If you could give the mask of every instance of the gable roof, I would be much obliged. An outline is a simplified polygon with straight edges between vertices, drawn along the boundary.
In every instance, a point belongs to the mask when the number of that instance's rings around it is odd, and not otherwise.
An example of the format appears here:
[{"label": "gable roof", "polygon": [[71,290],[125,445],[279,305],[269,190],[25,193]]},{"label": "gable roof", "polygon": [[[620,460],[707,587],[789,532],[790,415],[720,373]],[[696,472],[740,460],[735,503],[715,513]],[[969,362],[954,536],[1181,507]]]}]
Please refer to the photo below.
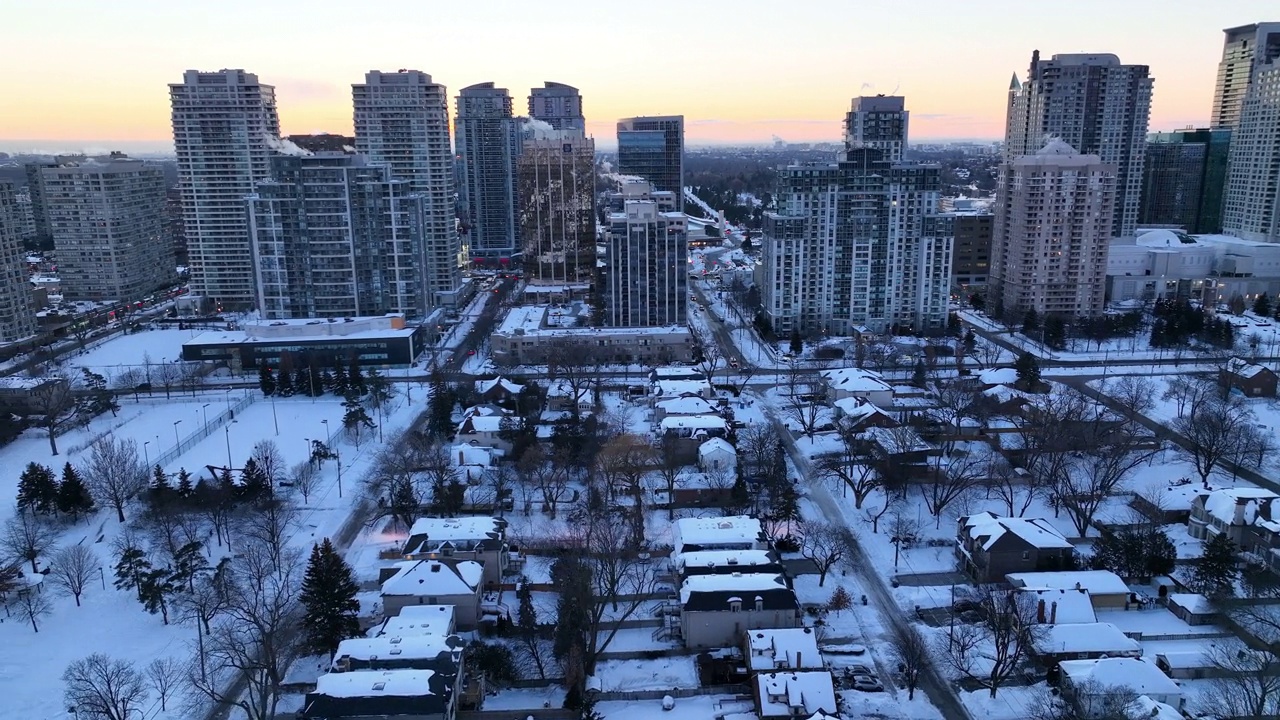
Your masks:
[{"label": "gable roof", "polygon": [[881,379],[881,375],[861,368],[851,367],[822,370],[821,375],[833,389],[849,392],[892,392],[892,387]]},{"label": "gable roof", "polygon": [[756,629],[747,631],[748,645],[751,655],[747,658],[748,668],[753,671],[775,670],[780,667],[796,669],[815,668],[823,668],[823,661],[818,648],[816,635],[811,627],[802,628]]},{"label": "gable roof", "polygon": [[1076,684],[1092,680],[1103,688],[1116,687],[1126,687],[1139,694],[1150,695],[1154,694],[1182,696],[1182,689],[1154,664],[1139,658],[1102,658],[1100,659],[1063,661],[1059,663],[1063,675]]},{"label": "gable roof", "polygon": [[451,518],[421,518],[415,521],[410,531],[410,536],[404,547],[403,554],[408,555],[438,552],[447,544],[457,549],[478,549],[485,550],[500,549],[506,525],[506,520],[485,516],[472,516]]},{"label": "gable roof", "polygon": [[705,399],[696,395],[687,394],[677,397],[658,401],[653,405],[668,415],[694,415],[709,414],[714,412],[714,407]]},{"label": "gable roof", "polygon": [[1033,645],[1039,654],[1068,654],[1079,653],[1140,654],[1143,648],[1138,642],[1127,636],[1112,623],[1069,623],[1041,627],[1033,636]]},{"label": "gable roof", "polygon": [[[1064,624],[1088,624],[1098,622],[1092,603],[1092,599],[1087,590],[1065,589],[1038,589],[1024,588],[1018,591],[1035,597],[1037,611],[1036,620],[1037,624],[1053,625]],[[1039,602],[1044,602],[1043,620],[1040,620]]]},{"label": "gable roof", "polygon": [[835,694],[830,671],[808,671],[804,672],[772,672],[759,674],[755,679],[761,717],[792,716],[791,708],[803,708],[803,714],[808,715],[820,712],[833,713],[837,711]]},{"label": "gable roof", "polygon": [[727,429],[727,424],[724,418],[717,415],[708,415],[673,415],[663,418],[659,425],[662,430],[681,429]]},{"label": "gable roof", "polygon": [[699,456],[704,457],[712,453],[722,452],[726,452],[736,457],[737,452],[733,445],[722,438],[714,437],[700,444],[698,450]]},{"label": "gable roof", "polygon": [[[774,573],[746,573],[736,572],[729,574],[705,574],[686,577],[681,584],[680,597],[682,605],[691,610],[729,610],[728,604],[736,598],[746,608],[753,607],[757,597],[764,599],[766,608],[773,609],[769,593],[780,591],[791,597],[791,602],[780,607],[795,607],[794,593],[787,585],[782,575]],[[699,596],[715,596],[704,598],[699,601]]]},{"label": "gable roof", "polygon": [[480,586],[484,565],[474,561],[458,562],[442,559],[396,562],[399,571],[382,583],[382,595],[421,596],[445,596],[474,594]]},{"label": "gable roof", "polygon": [[487,380],[476,380],[474,384],[475,390],[479,395],[484,396],[495,390],[505,393],[516,395],[523,391],[525,386],[512,382],[500,376],[495,378]]},{"label": "gable roof", "polygon": [[1087,590],[1092,596],[1129,593],[1128,585],[1114,572],[1102,570],[1083,571],[1032,572],[1024,573],[1012,573],[1005,576],[1007,581],[1015,587],[1062,589],[1073,589],[1078,588]]},{"label": "gable roof", "polygon": [[375,637],[389,635],[407,636],[411,635],[428,636],[446,636],[453,632],[454,626],[454,605],[411,605],[402,608],[398,615],[386,617],[381,625],[376,625],[367,632],[368,637]]},{"label": "gable roof", "polygon": [[762,527],[758,519],[745,516],[727,516],[716,518],[681,518],[674,521],[672,531],[674,551],[680,553],[693,549],[712,549],[730,546],[763,547],[766,542]]},{"label": "gable roof", "polygon": [[1215,490],[1198,496],[1197,500],[1207,514],[1229,526],[1237,524],[1236,519],[1237,509],[1239,509],[1241,524],[1252,524],[1257,518],[1261,506],[1269,504],[1280,495],[1270,490],[1251,487],[1237,487]]},{"label": "gable roof", "polygon": [[1000,517],[988,511],[971,515],[963,519],[962,526],[969,538],[979,543],[984,551],[1012,549],[1028,546],[1039,549],[1067,549],[1073,546],[1047,519],[1040,518]]},{"label": "gable roof", "polygon": [[455,678],[432,670],[399,669],[393,670],[329,673],[318,677],[316,690],[306,696],[302,711],[306,717],[348,717],[418,715],[432,715],[445,713],[450,703]]},{"label": "gable roof", "polygon": [[1225,368],[1227,372],[1242,378],[1251,379],[1268,373],[1275,374],[1263,365],[1251,363],[1244,359],[1237,357],[1231,357],[1226,363]]}]

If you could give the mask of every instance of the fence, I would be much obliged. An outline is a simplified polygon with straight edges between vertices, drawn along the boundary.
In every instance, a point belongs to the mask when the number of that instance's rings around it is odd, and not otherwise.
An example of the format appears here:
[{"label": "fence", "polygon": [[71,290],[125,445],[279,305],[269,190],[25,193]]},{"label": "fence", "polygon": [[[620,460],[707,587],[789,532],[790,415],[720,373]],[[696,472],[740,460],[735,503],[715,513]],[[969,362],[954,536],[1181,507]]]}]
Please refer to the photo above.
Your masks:
[{"label": "fence", "polygon": [[152,465],[166,466],[177,459],[184,453],[209,436],[216,430],[221,428],[239,412],[256,401],[256,397],[252,393],[239,399],[227,409],[222,411],[201,428],[180,441],[178,445],[163,453],[152,461]]}]

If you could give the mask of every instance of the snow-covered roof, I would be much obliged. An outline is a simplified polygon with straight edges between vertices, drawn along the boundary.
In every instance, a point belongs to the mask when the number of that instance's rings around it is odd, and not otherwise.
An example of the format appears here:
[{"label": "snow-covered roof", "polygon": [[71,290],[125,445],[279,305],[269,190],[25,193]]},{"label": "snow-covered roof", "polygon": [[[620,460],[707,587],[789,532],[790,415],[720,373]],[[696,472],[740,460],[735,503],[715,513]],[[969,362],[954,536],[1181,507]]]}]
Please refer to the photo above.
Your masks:
[{"label": "snow-covered roof", "polygon": [[1139,717],[1152,720],[1184,720],[1185,716],[1177,709],[1165,703],[1156,701],[1145,695],[1139,695],[1128,708],[1132,717]]},{"label": "snow-covered roof", "polygon": [[855,397],[842,398],[834,401],[833,405],[837,408],[846,416],[855,419],[864,419],[878,414],[888,416],[878,407],[863,398]]},{"label": "snow-covered roof", "polygon": [[507,524],[503,519],[485,516],[468,516],[449,518],[420,518],[413,523],[409,533],[411,538],[421,536],[434,544],[446,542],[475,541],[500,538]]},{"label": "snow-covered roof", "polygon": [[888,384],[876,373],[860,368],[835,368],[821,371],[821,374],[832,388],[848,392],[871,392],[892,391],[892,387]]},{"label": "snow-covered roof", "polygon": [[510,394],[517,395],[524,390],[524,386],[513,382],[502,377],[498,377],[487,380],[477,380],[474,384],[476,393],[483,395],[487,394],[496,388],[500,388]]},{"label": "snow-covered roof", "polygon": [[1258,516],[1258,511],[1262,504],[1268,504],[1280,495],[1267,489],[1248,487],[1238,487],[1215,490],[1202,496],[1205,513],[1227,525],[1244,524],[1252,524]]},{"label": "snow-covered roof", "polygon": [[398,572],[382,583],[382,595],[420,596],[440,596],[467,595],[475,593],[481,582],[483,571],[483,564],[473,561],[420,560],[397,562]]},{"label": "snow-covered roof", "polygon": [[498,433],[501,429],[503,420],[509,418],[518,426],[522,422],[522,418],[504,415],[489,415],[473,414],[462,421],[458,428],[458,434],[483,433]]},{"label": "snow-covered roof", "polygon": [[696,415],[713,413],[714,408],[708,401],[697,395],[689,395],[655,402],[655,407],[661,410],[668,415]]},{"label": "snow-covered roof", "polygon": [[1041,518],[999,517],[990,512],[982,512],[966,517],[964,523],[964,528],[971,539],[982,541],[983,550],[989,550],[1006,534],[1013,534],[1034,547],[1041,549],[1056,549],[1072,548],[1071,544],[1048,520]]},{"label": "snow-covered roof", "polygon": [[689,394],[699,395],[708,389],[707,382],[698,380],[660,380],[654,384],[655,394],[661,397],[670,398],[680,397]]},{"label": "snow-covered roof", "polygon": [[788,669],[822,668],[823,661],[818,648],[816,635],[811,627],[770,629],[756,629],[747,631],[749,641],[750,655],[747,659],[749,669],[753,671]]},{"label": "snow-covered roof", "polygon": [[1017,371],[1012,368],[993,368],[979,372],[979,381],[985,385],[1011,385],[1017,382]]},{"label": "snow-covered roof", "polygon": [[738,592],[743,594],[744,605],[751,606],[754,592],[787,589],[786,583],[781,575],[774,573],[748,573],[692,575],[686,578],[681,584],[680,597],[682,604],[687,604],[691,596],[696,593]]},{"label": "snow-covered roof", "polygon": [[736,449],[727,441],[722,438],[716,437],[708,440],[700,444],[698,451],[700,457],[705,457],[714,453],[726,453],[736,456]]},{"label": "snow-covered roof", "polygon": [[1181,696],[1182,692],[1181,688],[1154,664],[1139,658],[1100,658],[1102,659],[1064,661],[1059,664],[1064,677],[1068,678],[1075,685],[1092,680],[1103,688],[1116,687],[1128,688],[1139,694]]},{"label": "snow-covered roof", "polygon": [[1044,156],[1066,156],[1080,154],[1072,146],[1059,138],[1050,138],[1043,147],[1034,154]]},{"label": "snow-covered roof", "polygon": [[[1097,621],[1090,594],[1087,590],[1063,589],[1039,589],[1025,588],[1019,591],[1035,596],[1037,608],[1036,620],[1038,624],[1089,624]],[[1044,601],[1043,620],[1040,620],[1039,601]]]},{"label": "snow-covered roof", "polygon": [[395,670],[330,673],[320,676],[317,680],[316,694],[339,698],[395,696],[407,697],[431,695],[429,680],[435,672],[431,670],[421,670],[400,669]]},{"label": "snow-covered roof", "polygon": [[368,636],[373,637],[384,635],[397,635],[402,637],[411,635],[424,636],[445,636],[450,634],[454,627],[454,605],[411,605],[402,608],[398,615],[387,617],[383,623],[370,629]]},{"label": "snow-covered roof", "polygon": [[1015,587],[1055,589],[1083,589],[1088,591],[1092,596],[1129,593],[1129,589],[1125,582],[1113,572],[1102,570],[1089,570],[1087,571],[1067,571],[1014,573],[1006,575],[1006,580]]},{"label": "snow-covered roof", "polygon": [[675,553],[682,553],[685,546],[696,546],[700,548],[733,547],[764,548],[762,527],[758,519],[745,516],[728,516],[717,518],[681,518],[674,521],[672,532]]},{"label": "snow-covered roof", "polygon": [[477,465],[488,467],[492,464],[492,448],[464,444],[453,445],[450,449],[451,462],[456,465]]},{"label": "snow-covered roof", "polygon": [[705,382],[705,375],[695,367],[675,365],[677,366],[662,366],[653,368],[651,372],[654,378],[659,381],[678,380],[696,380],[700,382]]},{"label": "snow-covered roof", "polygon": [[672,556],[672,561],[677,570],[682,571],[687,568],[739,567],[746,569],[753,567],[773,565],[776,561],[770,551],[761,549],[749,550],[710,550],[679,553]]},{"label": "snow-covered roof", "polygon": [[837,708],[835,692],[829,671],[807,671],[803,672],[770,672],[757,675],[756,682],[762,718],[782,716],[793,717],[792,708],[802,708],[801,712],[806,715],[820,712],[835,713]]},{"label": "snow-covered roof", "polygon": [[1229,373],[1246,378],[1252,378],[1269,370],[1265,366],[1248,362],[1248,361],[1238,357],[1231,357],[1226,364],[1226,369]]},{"label": "snow-covered roof", "polygon": [[1043,626],[1036,631],[1033,642],[1038,654],[1107,653],[1113,655],[1140,655],[1142,651],[1141,644],[1126,635],[1114,625],[1109,623],[1071,623]]},{"label": "snow-covered roof", "polygon": [[882,427],[871,427],[862,432],[867,439],[877,444],[887,452],[891,454],[897,454],[915,452],[926,452],[933,448],[926,442],[912,429],[904,426],[891,429]]},{"label": "snow-covered roof", "polygon": [[1168,595],[1168,602],[1179,606],[1194,614],[1213,614],[1215,611],[1210,601],[1203,594],[1187,593],[1173,593]]},{"label": "snow-covered roof", "polygon": [[681,415],[677,416],[669,416],[662,419],[660,426],[661,430],[682,429],[725,429],[727,424],[724,418],[716,415]]},{"label": "snow-covered roof", "polygon": [[341,641],[334,655],[333,668],[340,669],[339,661],[345,658],[355,661],[394,660],[435,659],[442,653],[448,654],[455,660],[460,659],[463,642],[459,636],[417,635],[402,636],[390,634],[372,638],[354,638]]}]

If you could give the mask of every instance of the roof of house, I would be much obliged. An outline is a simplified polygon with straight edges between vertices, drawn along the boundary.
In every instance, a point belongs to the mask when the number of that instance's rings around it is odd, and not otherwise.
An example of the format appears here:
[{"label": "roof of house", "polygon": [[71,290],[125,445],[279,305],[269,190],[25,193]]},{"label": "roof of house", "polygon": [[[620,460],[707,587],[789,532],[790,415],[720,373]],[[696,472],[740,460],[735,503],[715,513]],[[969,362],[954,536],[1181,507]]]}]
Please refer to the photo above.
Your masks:
[{"label": "roof of house", "polygon": [[657,396],[669,398],[679,397],[688,394],[700,395],[701,393],[706,392],[708,387],[706,382],[702,380],[659,380],[654,383]]},{"label": "roof of house", "polygon": [[662,419],[660,426],[661,430],[682,429],[723,429],[727,427],[725,419],[717,415],[672,415]]},{"label": "roof of house", "polygon": [[676,553],[686,552],[686,548],[693,549],[714,549],[720,547],[740,545],[762,545],[764,541],[763,529],[758,519],[745,516],[727,516],[716,518],[681,518],[674,521],[672,530],[673,544]]},{"label": "roof of house", "polygon": [[990,512],[983,512],[964,517],[962,526],[970,539],[980,542],[983,550],[990,551],[999,543],[1015,538],[1023,543],[1013,543],[1018,546],[1024,544],[1039,549],[1057,549],[1072,548],[1071,544],[1048,520],[1041,518],[1001,517]]},{"label": "roof of house", "polygon": [[747,659],[749,669],[753,671],[774,670],[781,668],[796,669],[823,668],[823,660],[818,648],[816,635],[811,627],[800,628],[764,629],[747,630],[747,635],[751,654]]},{"label": "roof of house", "polygon": [[904,426],[891,429],[880,427],[872,427],[863,431],[864,436],[881,447],[886,452],[892,454],[898,454],[914,452],[923,452],[931,450],[932,446],[923,440],[912,428]]},{"label": "roof of house", "polygon": [[714,437],[700,444],[698,451],[700,457],[704,457],[713,453],[721,453],[726,452],[732,455],[736,456],[736,450],[732,444],[722,438]]},{"label": "roof of house", "polygon": [[836,698],[830,672],[825,671],[779,672],[761,673],[755,678],[762,717],[793,716],[791,708],[802,708],[805,715],[821,712],[833,713],[837,711]]},{"label": "roof of house", "polygon": [[[681,584],[680,593],[680,602],[689,609],[728,609],[728,603],[735,598],[746,607],[753,606],[755,599],[770,591],[783,591],[794,597],[792,590],[788,587],[782,575],[777,573],[734,572],[729,574],[705,574],[686,577]],[[705,594],[726,595],[722,602],[716,603],[714,607],[690,607],[694,598]]]},{"label": "roof of house", "polygon": [[497,389],[513,395],[517,395],[522,392],[525,386],[508,380],[502,377],[492,378],[494,379],[482,380],[476,380],[474,384],[475,390],[479,395],[486,395]]},{"label": "roof of house", "polygon": [[1238,357],[1232,357],[1227,362],[1225,367],[1226,371],[1239,377],[1251,379],[1261,374],[1272,373],[1269,369],[1262,365],[1248,362],[1248,361]]},{"label": "roof of house", "polygon": [[382,624],[376,625],[366,634],[370,637],[389,635],[406,636],[410,635],[431,636],[448,636],[454,628],[454,605],[411,605],[402,608],[399,614],[385,618]]},{"label": "roof of house", "polygon": [[458,635],[383,635],[372,638],[352,638],[341,641],[334,655],[333,664],[335,670],[339,668],[339,661],[345,658],[355,661],[396,660],[400,661],[445,659],[456,662],[461,659],[463,641]]},{"label": "roof of house", "polygon": [[994,386],[1001,385],[1012,385],[1016,383],[1018,378],[1016,369],[1012,368],[990,368],[979,373],[979,381],[984,385]]},{"label": "roof of house", "polygon": [[1139,695],[1132,703],[1129,709],[1133,717],[1149,718],[1151,720],[1184,720],[1184,716],[1180,711],[1165,703],[1158,702],[1145,695]]},{"label": "roof of house", "polygon": [[410,536],[404,547],[404,554],[407,555],[440,551],[446,543],[455,548],[468,549],[475,547],[482,549],[495,549],[500,547],[506,525],[503,519],[485,516],[470,516],[451,518],[421,518],[414,522],[410,530]]},{"label": "roof of house", "polygon": [[1228,525],[1237,524],[1236,512],[1237,506],[1241,508],[1240,520],[1243,525],[1252,524],[1257,517],[1260,506],[1280,497],[1275,492],[1266,489],[1249,487],[1236,487],[1217,490],[1198,496],[1206,513]]},{"label": "roof of house", "polygon": [[431,670],[399,669],[393,670],[329,673],[318,677],[316,690],[308,694],[302,710],[309,717],[364,717],[443,714],[448,708],[453,690],[454,678]]},{"label": "roof of house", "polygon": [[892,387],[884,381],[877,373],[859,368],[836,368],[821,371],[821,374],[833,389],[849,392],[892,392]]},{"label": "roof of house", "polygon": [[1175,604],[1185,609],[1192,614],[1201,614],[1205,615],[1214,614],[1215,611],[1210,601],[1203,594],[1187,593],[1173,593],[1168,595],[1168,603]]},{"label": "roof of house", "polygon": [[1139,694],[1174,695],[1180,696],[1182,692],[1181,688],[1153,663],[1137,658],[1103,658],[1099,659],[1061,661],[1059,665],[1064,677],[1069,678],[1074,685],[1091,680],[1103,687],[1126,687]]},{"label": "roof of house", "polygon": [[1114,572],[1102,570],[1089,570],[1087,571],[1068,571],[1013,573],[1006,575],[1006,580],[1015,587],[1061,589],[1084,589],[1094,596],[1116,594],[1124,594],[1129,592],[1127,584]]},{"label": "roof of house", "polygon": [[1033,638],[1034,647],[1039,654],[1106,653],[1117,655],[1124,653],[1141,653],[1142,649],[1141,644],[1126,635],[1114,625],[1109,623],[1070,623],[1068,624],[1046,625],[1039,629]]},{"label": "roof of house", "polygon": [[483,573],[483,564],[470,560],[457,562],[445,559],[396,562],[397,573],[382,583],[382,595],[425,596],[439,596],[466,595],[475,593],[480,585]]},{"label": "roof of house", "polygon": [[1036,597],[1037,603],[1042,600],[1045,604],[1044,619],[1040,624],[1089,624],[1097,621],[1090,594],[1087,590],[1065,589],[1035,589],[1025,588],[1019,591]]},{"label": "roof of house", "polygon": [[503,420],[509,419],[518,427],[522,422],[522,418],[516,416],[496,415],[487,415],[473,414],[465,418],[458,426],[457,434],[496,433],[501,430]]},{"label": "roof of house", "polygon": [[456,465],[478,465],[486,467],[492,465],[492,448],[465,444],[452,445],[450,452],[452,462]]},{"label": "roof of house", "polygon": [[707,550],[678,553],[671,556],[672,563],[678,571],[683,572],[699,569],[717,569],[731,572],[736,569],[750,571],[751,568],[776,566],[779,561],[772,551],[761,549],[751,549],[749,550]]},{"label": "roof of house", "polygon": [[853,419],[864,420],[878,415],[886,418],[890,417],[880,408],[861,397],[852,396],[835,400],[833,405],[847,417]]},{"label": "roof of house", "polygon": [[708,414],[714,412],[714,407],[702,397],[693,394],[657,401],[654,406],[668,415],[693,415]]}]

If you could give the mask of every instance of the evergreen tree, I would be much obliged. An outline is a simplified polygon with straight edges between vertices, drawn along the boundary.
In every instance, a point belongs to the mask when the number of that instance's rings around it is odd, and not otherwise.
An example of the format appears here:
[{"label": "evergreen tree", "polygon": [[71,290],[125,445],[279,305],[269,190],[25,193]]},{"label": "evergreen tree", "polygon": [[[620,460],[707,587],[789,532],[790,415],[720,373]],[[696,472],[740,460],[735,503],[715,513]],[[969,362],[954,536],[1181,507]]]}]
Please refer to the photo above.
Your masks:
[{"label": "evergreen tree", "polygon": [[966,332],[963,341],[966,352],[966,354],[972,355],[976,348],[977,343],[977,339],[972,329],[971,329]]},{"label": "evergreen tree", "polygon": [[1041,376],[1041,372],[1036,357],[1029,352],[1023,352],[1018,358],[1015,364],[1019,385],[1025,390],[1033,390],[1040,384]]},{"label": "evergreen tree", "polygon": [[1264,292],[1258,295],[1254,302],[1252,309],[1255,315],[1261,318],[1271,317],[1271,303],[1267,294]]},{"label": "evergreen tree", "polygon": [[184,499],[192,497],[194,490],[190,474],[184,468],[180,468],[177,477],[177,482],[175,490],[178,496]]},{"label": "evergreen tree", "polygon": [[285,359],[288,356],[282,356],[281,366],[278,375],[276,387],[276,393],[282,397],[290,397],[296,393],[294,382],[293,373],[287,369]]},{"label": "evergreen tree", "polygon": [[173,565],[170,569],[169,582],[177,589],[187,588],[189,592],[194,592],[194,577],[201,572],[209,568],[203,552],[203,544],[199,541],[193,541],[182,546],[173,555]]},{"label": "evergreen tree", "polygon": [[366,391],[366,389],[363,372],[357,358],[353,354],[350,359],[347,373],[348,385],[348,391],[362,396]]},{"label": "evergreen tree", "polygon": [[48,514],[58,509],[58,487],[52,468],[30,461],[20,476],[18,483],[17,506],[20,511],[30,511],[34,513]]},{"label": "evergreen tree", "polygon": [[129,546],[122,549],[115,566],[115,587],[120,590],[136,590],[138,601],[143,602],[142,584],[144,576],[152,571],[152,565],[147,556],[145,551],[135,546]]},{"label": "evergreen tree", "polygon": [[311,653],[332,653],[343,639],[358,636],[360,629],[358,619],[359,603],[356,598],[358,587],[353,577],[351,568],[334,548],[326,537],[321,544],[313,546],[303,582],[300,598],[304,611],[302,622],[306,645]]},{"label": "evergreen tree", "polygon": [[452,413],[455,400],[452,392],[443,378],[442,374],[437,370],[432,373],[430,388],[430,397],[428,405],[428,417],[427,424],[428,432],[434,437],[439,438],[446,437],[453,432]]},{"label": "evergreen tree", "polygon": [[1050,315],[1045,319],[1044,326],[1044,342],[1051,347],[1060,349],[1065,347],[1066,329],[1065,321],[1059,315]]},{"label": "evergreen tree", "polygon": [[1189,587],[1192,591],[1216,600],[1235,596],[1235,583],[1238,574],[1235,543],[1224,533],[1219,533],[1205,543],[1202,557],[1196,561]]},{"label": "evergreen tree", "polygon": [[985,310],[985,298],[982,294],[976,293],[969,296],[969,303],[974,310],[981,312]]},{"label": "evergreen tree", "polygon": [[62,477],[57,489],[57,505],[60,512],[77,517],[81,514],[86,514],[94,510],[94,499],[74,466],[69,462],[64,465]]},{"label": "evergreen tree", "polygon": [[1098,570],[1109,570],[1126,579],[1147,580],[1152,577],[1173,572],[1176,559],[1176,549],[1172,541],[1161,528],[1152,526],[1140,526],[1123,528],[1103,533],[1093,545],[1090,566]]},{"label": "evergreen tree", "polygon": [[108,388],[106,379],[103,375],[93,372],[86,368],[82,368],[84,384],[87,394],[87,400],[86,407],[92,417],[110,411],[114,418],[117,414],[119,407],[115,393]]},{"label": "evergreen tree", "polygon": [[1238,316],[1242,315],[1246,309],[1247,305],[1243,296],[1238,293],[1229,298],[1228,306],[1231,313]]},{"label": "evergreen tree", "polygon": [[156,568],[143,571],[139,574],[137,587],[139,600],[150,614],[162,614],[163,624],[168,625],[168,598],[180,589],[171,581],[172,571],[168,568]]},{"label": "evergreen tree", "polygon": [[275,394],[277,389],[277,385],[274,373],[265,362],[259,365],[259,383],[261,391],[265,397],[269,397]]},{"label": "evergreen tree", "polygon": [[918,359],[913,370],[912,383],[916,388],[927,389],[927,373],[925,364],[923,359]]},{"label": "evergreen tree", "polygon": [[324,393],[324,377],[317,362],[313,358],[309,360],[307,367],[308,383],[308,393],[318,397]]},{"label": "evergreen tree", "polygon": [[1040,329],[1040,323],[1038,314],[1034,308],[1027,310],[1024,316],[1022,326],[1022,333],[1025,335],[1030,335]]},{"label": "evergreen tree", "polygon": [[793,329],[790,336],[789,343],[789,351],[793,356],[798,357],[803,353],[803,341],[798,329]]},{"label": "evergreen tree", "polygon": [[172,490],[168,476],[164,471],[161,465],[156,464],[153,469],[151,486],[153,490],[164,491],[168,491]]},{"label": "evergreen tree", "polygon": [[271,484],[265,473],[254,459],[250,457],[246,461],[241,473],[241,482],[238,492],[240,498],[252,502],[271,496],[272,491]]},{"label": "evergreen tree", "polygon": [[322,389],[326,392],[334,392],[335,380],[332,370],[328,368],[322,368],[320,377]]},{"label": "evergreen tree", "polygon": [[358,448],[359,444],[360,433],[362,426],[371,429],[376,426],[353,390],[343,402],[344,414],[342,422],[344,427],[348,433],[354,436]]},{"label": "evergreen tree", "polygon": [[306,396],[312,396],[310,380],[309,374],[305,367],[299,366],[294,371],[292,384],[296,393]]},{"label": "evergreen tree", "polygon": [[339,361],[335,359],[333,371],[333,377],[332,390],[333,394],[341,397],[345,397],[349,390],[349,379],[344,365]]}]

